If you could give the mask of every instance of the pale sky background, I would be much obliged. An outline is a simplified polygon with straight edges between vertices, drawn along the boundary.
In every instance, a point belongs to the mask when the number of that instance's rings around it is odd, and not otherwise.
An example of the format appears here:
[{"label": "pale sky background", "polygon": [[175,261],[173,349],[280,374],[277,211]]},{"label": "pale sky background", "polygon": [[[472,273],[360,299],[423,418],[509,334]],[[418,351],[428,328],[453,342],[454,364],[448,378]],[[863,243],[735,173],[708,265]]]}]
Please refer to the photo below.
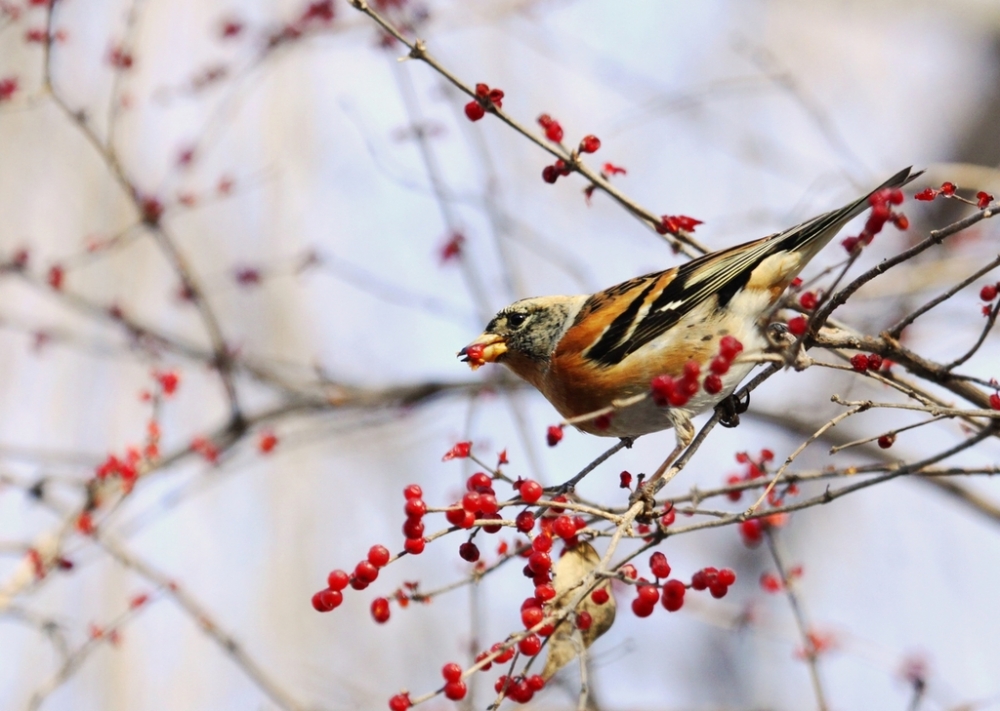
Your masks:
[{"label": "pale sky background", "polygon": [[[489,379],[490,367],[472,374],[454,358],[497,308],[529,295],[588,292],[679,261],[662,242],[604,195],[585,205],[580,177],[541,182],[546,155],[491,117],[470,125],[456,96],[426,67],[377,48],[373,25],[340,0],[331,30],[283,49],[253,67],[263,34],[301,11],[300,2],[140,1],[133,68],[119,86],[133,102],[117,123],[115,145],[139,189],[170,202],[164,219],[202,279],[231,345],[308,383],[318,368],[336,379],[366,386]],[[610,161],[629,170],[614,183],[656,212],[689,214],[705,221],[696,234],[713,249],[758,237],[841,204],[909,164],[930,170],[918,188],[957,177],[948,167],[999,92],[1000,5],[994,1],[577,1],[439,0],[420,32],[432,52],[461,79],[504,89],[504,109],[529,126],[544,111],[561,120],[569,144],[591,132],[603,140],[593,164]],[[441,664],[467,657],[473,628],[483,649],[520,626],[518,609],[531,587],[513,566],[486,581],[475,595],[462,588],[427,606],[393,607],[390,624],[376,626],[367,611],[371,600],[412,579],[431,589],[466,571],[452,536],[387,569],[374,585],[325,616],[308,603],[332,567],[351,568],[373,542],[400,549],[404,484],[419,482],[430,505],[449,504],[472,469],[440,458],[455,441],[471,438],[485,457],[507,447],[513,474],[558,484],[612,443],[571,431],[555,450],[544,446],[545,428],[559,418],[539,395],[444,399],[404,412],[307,415],[278,423],[279,448],[265,459],[248,439],[217,469],[191,458],[145,481],[106,529],[189,591],[304,708],[379,709],[402,687],[417,695],[439,685]],[[900,480],[794,516],[779,540],[788,562],[804,565],[800,596],[813,625],[840,640],[819,666],[832,709],[906,709],[913,694],[899,673],[906,659],[923,658],[930,672],[922,709],[1000,709],[1000,614],[996,612],[1000,527],[918,481]],[[34,274],[66,262],[66,287],[204,346],[208,340],[193,310],[175,300],[176,280],[148,235],[98,259],[80,259],[88,236],[110,236],[136,219],[131,207],[79,131],[40,92],[41,49],[21,39],[44,15],[35,9],[0,33],[0,77],[19,76],[20,93],[0,110],[0,257],[28,245]],[[750,550],[727,528],[672,539],[661,547],[681,578],[706,565],[732,566],[739,578],[725,601],[697,595],[679,614],[634,618],[623,593],[617,624],[592,648],[596,697],[605,709],[807,709],[815,706],[787,600],[761,592],[756,580],[773,566],[765,549]],[[141,440],[150,409],[138,400],[151,366],[114,327],[65,308],[50,293],[0,277],[0,470],[27,477],[49,474],[84,480],[107,454]],[[277,708],[172,601],[161,599],[125,627],[120,648],[102,647],[44,704],[53,711]],[[724,483],[738,451],[771,448],[781,460],[800,442],[751,415],[786,412],[816,426],[837,412],[829,395],[865,396],[856,380],[811,372],[780,374],[754,395],[750,417],[736,430],[718,430],[673,485],[678,493]],[[106,51],[125,36],[126,3],[61,0],[56,26],[68,32],[54,59],[56,86],[105,136],[113,77]],[[16,603],[62,622],[71,648],[85,642],[89,622],[106,623],[150,585],[77,535],[67,550],[77,567]],[[840,317],[875,333],[899,314],[895,295],[919,281],[926,299],[997,255],[998,226],[984,222],[978,237],[937,251],[917,270],[876,284]],[[227,407],[217,378],[198,364],[166,354],[159,366],[178,368],[182,385],[161,413],[165,450],[224,423]],[[57,668],[57,656],[39,632],[0,614],[0,709],[21,709]],[[400,92],[408,87],[437,136],[431,142],[466,242],[478,303],[460,269],[438,257],[449,234],[415,143],[401,136],[409,123]],[[947,359],[971,346],[980,325],[978,284],[912,328],[910,346],[929,357]],[[580,493],[613,506],[626,503],[617,472],[653,470],[675,440],[669,431],[642,439],[585,480]],[[56,518],[11,488],[0,490],[0,544],[32,541],[59,526]],[[901,436],[892,453],[907,459],[942,449],[961,435],[955,424]],[[532,708],[575,708],[576,672],[572,665]],[[863,259],[867,266],[909,244],[906,236],[887,228]],[[1000,375],[995,336],[965,369],[983,378]],[[852,436],[871,435],[902,422],[878,412],[843,427]],[[273,393],[247,379],[239,383],[250,414],[276,402]],[[800,459],[803,468],[855,461],[818,443]],[[184,89],[207,67],[230,66],[232,77],[198,93]],[[249,266],[282,272],[255,289],[237,286],[233,270]],[[205,149],[187,172],[175,168],[180,150],[202,135]],[[996,464],[1000,446],[990,441],[955,463]],[[490,703],[496,671],[476,678],[475,709]],[[223,43],[217,32],[226,17],[247,23],[241,37]],[[290,268],[310,249],[326,261],[296,277]],[[932,207],[906,202],[915,230],[934,217]],[[834,242],[806,273],[815,274],[844,254]],[[963,483],[1000,501],[1000,485],[985,479]],[[20,561],[6,549],[0,557],[0,583]],[[36,330],[71,336],[33,349]],[[183,190],[203,198],[195,210],[175,206]],[[233,195],[211,200],[221,178],[234,180]],[[754,622],[738,632],[729,623],[744,610]]]}]

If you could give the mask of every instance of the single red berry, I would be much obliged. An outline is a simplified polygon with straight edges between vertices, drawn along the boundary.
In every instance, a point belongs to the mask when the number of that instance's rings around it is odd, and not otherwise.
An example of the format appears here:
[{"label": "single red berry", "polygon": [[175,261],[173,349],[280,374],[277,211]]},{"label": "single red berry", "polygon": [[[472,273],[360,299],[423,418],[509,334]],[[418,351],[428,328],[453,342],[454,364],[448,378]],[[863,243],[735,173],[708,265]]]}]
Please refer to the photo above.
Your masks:
[{"label": "single red berry", "polygon": [[342,592],[328,589],[316,593],[312,599],[312,605],[317,612],[328,612],[334,609],[342,603],[343,599]]},{"label": "single red berry", "polygon": [[1000,394],[996,393],[992,393],[989,398],[989,402],[991,409],[1000,410]]},{"label": "single red berry", "polygon": [[666,509],[660,519],[660,525],[665,528],[667,528],[675,522],[676,516],[676,511],[671,503],[668,502]]},{"label": "single red berry", "polygon": [[864,372],[868,369],[869,361],[866,354],[859,353],[850,358],[850,362],[853,369],[858,372]]},{"label": "single red berry", "polygon": [[554,165],[548,165],[543,168],[542,174],[543,180],[547,183],[552,184],[556,182],[560,174]]},{"label": "single red berry", "polygon": [[528,567],[536,574],[542,573],[548,571],[552,565],[550,556],[546,553],[539,551],[535,551],[528,557]]},{"label": "single red berry", "polygon": [[793,335],[797,337],[804,335],[806,333],[808,326],[808,322],[806,317],[800,315],[789,320],[787,324],[789,332]]},{"label": "single red berry", "polygon": [[802,308],[808,311],[814,310],[818,304],[818,297],[812,290],[802,293],[799,299],[799,303]]},{"label": "single red berry", "polygon": [[538,501],[541,497],[543,493],[543,487],[537,482],[533,480],[526,480],[521,483],[519,491],[521,498],[527,503],[532,504]]},{"label": "single red berry", "polygon": [[482,518],[490,518],[499,511],[499,506],[495,496],[491,493],[481,493],[479,496],[479,507],[478,511],[482,514]]},{"label": "single red berry", "polygon": [[[735,490],[727,493],[728,500],[735,502],[740,500],[742,496],[742,490]],[[743,480],[741,476],[733,474],[727,477],[726,483],[730,486],[736,484],[740,484]]]},{"label": "single red berry", "polygon": [[953,196],[957,190],[957,186],[950,182],[944,182],[940,188],[940,192],[946,196]]},{"label": "single red berry", "polygon": [[444,665],[441,670],[442,676],[446,682],[456,682],[461,680],[463,669],[459,664],[452,662]]},{"label": "single red berry", "polygon": [[[505,663],[513,657],[515,653],[513,646],[508,647],[495,658],[495,662],[499,664]],[[500,643],[495,643],[491,648],[490,652],[496,652],[504,646]]]},{"label": "single red berry", "polygon": [[644,618],[650,616],[654,610],[654,606],[638,597],[632,600],[631,607],[633,612],[637,617]]},{"label": "single red berry", "polygon": [[938,192],[932,188],[927,188],[919,192],[914,195],[914,199],[921,201],[932,201],[937,196]]},{"label": "single red berry", "polygon": [[554,447],[562,440],[564,435],[562,426],[554,425],[548,427],[546,439],[549,446]]},{"label": "single red berry", "polygon": [[53,265],[49,270],[47,276],[47,282],[51,288],[58,291],[62,289],[65,273],[63,269],[60,265]]},{"label": "single red berry", "polygon": [[976,194],[977,199],[977,207],[980,209],[984,209],[988,207],[990,203],[994,200],[994,196],[984,191],[981,191]]},{"label": "single red berry", "polygon": [[407,693],[401,693],[390,698],[389,703],[390,711],[407,711],[412,705],[412,704]]},{"label": "single red berry", "polygon": [[740,524],[739,530],[745,544],[749,547],[754,547],[762,541],[763,537],[763,528],[759,519],[749,519]]},{"label": "single red berry", "polygon": [[406,539],[416,539],[424,537],[425,527],[421,518],[414,518],[407,518],[402,527],[402,531]]},{"label": "single red berry", "polygon": [[897,213],[893,212],[890,218],[896,228],[902,231],[906,231],[909,227],[909,221],[905,214],[901,213]]},{"label": "single red berry", "polygon": [[463,699],[467,693],[467,686],[463,681],[447,682],[444,687],[444,693],[447,698],[451,700],[456,701]]},{"label": "single red berry", "polygon": [[624,565],[620,568],[620,572],[623,578],[630,580],[636,580],[638,577],[638,573],[634,565],[629,563]]},{"label": "single red berry", "polygon": [[406,499],[418,499],[422,498],[422,490],[420,486],[415,484],[411,484],[405,487],[403,492]]},{"label": "single red berry", "polygon": [[375,545],[370,548],[367,557],[368,561],[377,568],[383,567],[389,562],[391,555],[388,549],[381,545]]},{"label": "single red berry", "polygon": [[404,542],[404,550],[411,555],[419,555],[424,551],[426,543],[425,539],[421,538],[407,538]]},{"label": "single red berry", "polygon": [[551,121],[545,128],[546,138],[551,141],[556,143],[560,143],[564,136],[564,131],[560,124],[556,121]]},{"label": "single red berry", "polygon": [[762,573],[760,580],[761,587],[765,592],[774,593],[778,592],[782,589],[783,585],[777,576],[771,573]]},{"label": "single red berry", "polygon": [[987,285],[983,286],[980,292],[980,299],[986,302],[989,302],[996,298],[998,290],[996,285]]},{"label": "single red berry", "polygon": [[525,533],[529,532],[533,529],[535,521],[534,515],[529,511],[524,511],[519,513],[515,520],[516,527],[518,531]]},{"label": "single red berry", "polygon": [[706,393],[713,395],[720,393],[723,388],[723,383],[721,377],[713,373],[705,378],[703,385],[703,387]]},{"label": "single red berry", "polygon": [[680,609],[683,605],[686,588],[681,581],[674,579],[666,582],[663,586],[661,598],[661,602],[664,608],[670,612],[674,612]]},{"label": "single red berry", "polygon": [[570,538],[576,534],[576,527],[569,516],[562,515],[558,517],[553,521],[552,528],[553,533],[557,536],[564,539]]},{"label": "single red berry", "polygon": [[544,688],[546,682],[541,675],[536,674],[526,678],[525,681],[529,688],[533,691],[539,691]]},{"label": "single red berry", "polygon": [[879,447],[883,449],[887,449],[891,447],[894,443],[896,438],[894,434],[887,434],[879,437],[877,441]]},{"label": "single red berry", "polygon": [[709,583],[707,576],[704,570],[699,570],[692,576],[691,583],[691,588],[698,591],[704,590],[708,587]]},{"label": "single red berry", "polygon": [[599,588],[594,590],[591,594],[591,600],[595,603],[599,605],[606,603],[610,599],[610,595],[608,591],[604,588]]},{"label": "single red berry", "polygon": [[582,611],[577,614],[575,620],[576,627],[582,631],[588,630],[592,625],[593,620],[591,614],[586,611]]},{"label": "single red berry", "polygon": [[461,502],[463,509],[469,512],[475,513],[480,510],[480,494],[470,491],[464,495]]},{"label": "single red berry", "polygon": [[380,624],[387,622],[390,616],[389,601],[385,598],[380,597],[373,600],[371,607],[371,613],[375,621]]},{"label": "single red berry", "polygon": [[404,511],[408,518],[418,519],[424,516],[427,511],[427,504],[420,498],[408,498],[404,507]]},{"label": "single red berry", "polygon": [[521,619],[523,624],[526,629],[529,629],[540,623],[544,617],[544,613],[541,607],[537,606],[534,606],[521,609]]},{"label": "single red berry", "polygon": [[476,472],[467,479],[466,486],[467,491],[483,493],[487,491],[492,491],[492,478],[484,472]]},{"label": "single red berry", "polygon": [[476,562],[480,557],[480,552],[477,546],[471,542],[465,542],[459,546],[459,554],[462,559],[468,562]]},{"label": "single red berry", "polygon": [[373,564],[366,560],[358,563],[354,571],[354,577],[366,583],[374,582],[378,576],[378,570]]},{"label": "single red berry", "polygon": [[743,344],[736,338],[730,335],[728,335],[719,340],[719,355],[730,362],[743,350]]},{"label": "single red berry", "polygon": [[556,591],[553,585],[549,583],[545,583],[537,586],[536,585],[534,598],[541,602],[546,602],[553,599],[556,595]]},{"label": "single red berry", "polygon": [[518,642],[518,649],[524,656],[532,657],[538,654],[542,646],[541,638],[536,634],[531,634]]},{"label": "single red berry", "polygon": [[644,607],[646,606],[653,607],[659,600],[660,594],[658,588],[653,585],[646,584],[642,585],[639,585],[637,591],[637,600],[641,600]]},{"label": "single red berry", "polygon": [[710,593],[714,598],[719,599],[723,597],[727,594],[728,590],[727,586],[721,583],[715,583],[709,587]]},{"label": "single red berry", "polygon": [[722,585],[730,586],[734,584],[736,580],[736,575],[734,571],[728,568],[722,568],[718,574],[718,580]]},{"label": "single red berry", "polygon": [[723,375],[730,369],[731,360],[719,356],[714,358],[710,363],[709,368],[712,373],[716,375]]},{"label": "single red berry", "polygon": [[593,135],[587,135],[580,141],[579,150],[584,153],[593,153],[600,149],[601,143],[600,139]]},{"label": "single red berry", "polygon": [[532,541],[532,550],[546,553],[551,550],[553,542],[551,536],[546,533],[536,536]]},{"label": "single red berry", "polygon": [[262,432],[258,440],[258,450],[266,454],[272,452],[278,443],[278,437],[272,432]]},{"label": "single red berry", "polygon": [[340,591],[346,588],[349,582],[349,576],[345,571],[338,569],[329,572],[327,580],[329,588],[335,591]]},{"label": "single red berry", "polygon": [[861,242],[860,237],[851,236],[844,239],[841,243],[845,250],[849,253],[854,253],[858,249]]},{"label": "single red berry", "polygon": [[465,105],[464,110],[466,115],[469,120],[474,122],[483,118],[485,114],[485,110],[481,104],[476,100],[472,100]]},{"label": "single red berry", "polygon": [[883,359],[880,355],[876,354],[868,354],[868,370],[872,371],[876,371],[880,370],[883,364]]},{"label": "single red berry", "polygon": [[652,573],[656,578],[660,579],[669,577],[671,569],[666,557],[662,552],[657,551],[652,554],[650,558],[650,568]]}]

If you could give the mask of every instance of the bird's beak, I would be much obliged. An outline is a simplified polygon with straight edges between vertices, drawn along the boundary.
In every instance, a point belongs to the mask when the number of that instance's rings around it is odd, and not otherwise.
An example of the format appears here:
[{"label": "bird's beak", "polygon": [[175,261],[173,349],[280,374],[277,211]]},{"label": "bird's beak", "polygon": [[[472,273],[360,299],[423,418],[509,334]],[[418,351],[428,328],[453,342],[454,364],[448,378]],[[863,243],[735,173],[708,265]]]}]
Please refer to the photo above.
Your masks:
[{"label": "bird's beak", "polygon": [[507,346],[503,337],[492,333],[484,333],[467,346],[459,351],[457,355],[470,365],[470,368],[474,370],[486,363],[494,362],[507,351]]}]

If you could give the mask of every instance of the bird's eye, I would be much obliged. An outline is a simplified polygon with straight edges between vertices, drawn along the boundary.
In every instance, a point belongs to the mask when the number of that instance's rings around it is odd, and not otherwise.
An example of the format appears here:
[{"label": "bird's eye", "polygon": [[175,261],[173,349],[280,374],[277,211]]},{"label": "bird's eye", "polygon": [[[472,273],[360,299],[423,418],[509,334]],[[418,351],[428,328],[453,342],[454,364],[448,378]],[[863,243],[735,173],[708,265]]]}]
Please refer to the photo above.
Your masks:
[{"label": "bird's eye", "polygon": [[518,312],[514,312],[507,315],[507,323],[510,328],[517,329],[524,323],[527,318],[527,314]]}]

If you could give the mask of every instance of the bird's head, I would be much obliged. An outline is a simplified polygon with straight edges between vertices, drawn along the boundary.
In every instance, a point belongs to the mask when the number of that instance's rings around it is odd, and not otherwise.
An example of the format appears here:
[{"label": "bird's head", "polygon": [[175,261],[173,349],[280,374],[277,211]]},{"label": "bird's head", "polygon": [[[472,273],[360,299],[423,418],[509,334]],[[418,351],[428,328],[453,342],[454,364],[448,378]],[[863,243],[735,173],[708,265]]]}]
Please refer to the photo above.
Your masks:
[{"label": "bird's head", "polygon": [[513,368],[514,364],[510,359],[519,360],[524,359],[537,363],[547,361],[585,301],[586,296],[549,296],[522,299],[499,311],[480,336],[457,354],[474,369],[489,362],[505,362]]}]

